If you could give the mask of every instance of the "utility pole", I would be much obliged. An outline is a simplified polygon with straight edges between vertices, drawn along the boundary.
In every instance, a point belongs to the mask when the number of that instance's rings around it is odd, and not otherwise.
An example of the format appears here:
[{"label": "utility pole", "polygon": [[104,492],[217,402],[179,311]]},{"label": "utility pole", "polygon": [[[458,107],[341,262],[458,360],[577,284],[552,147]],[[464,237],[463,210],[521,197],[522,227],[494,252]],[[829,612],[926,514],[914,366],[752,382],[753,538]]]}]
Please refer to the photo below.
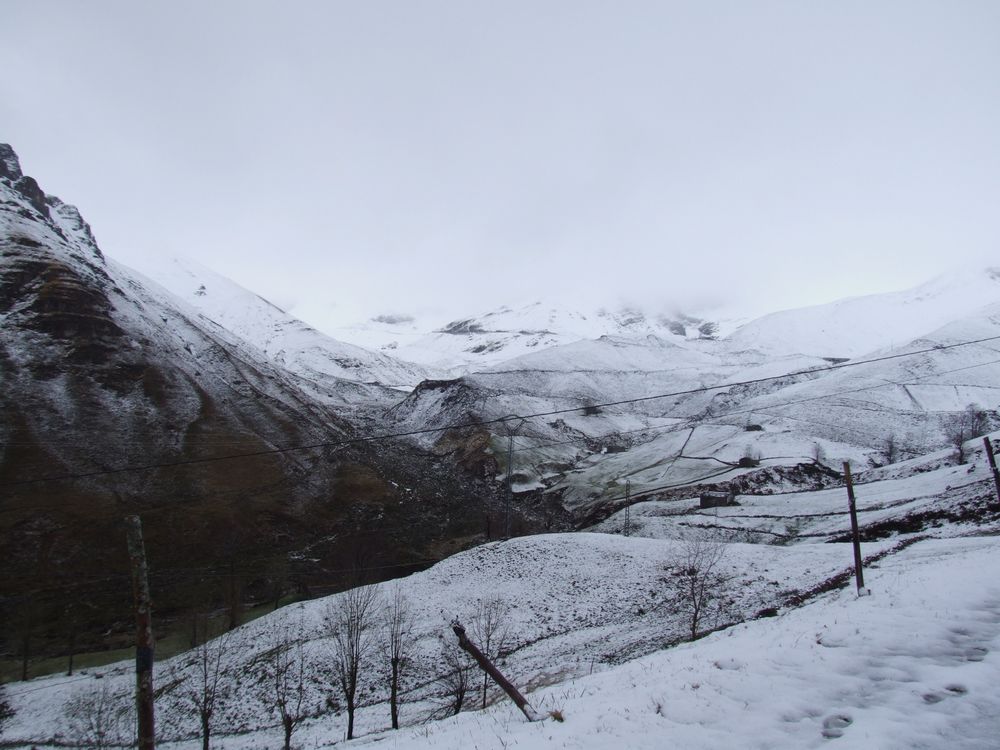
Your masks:
[{"label": "utility pole", "polygon": [[998,503],[1000,501],[1000,473],[998,470],[994,451],[991,440],[987,437],[984,437],[983,440],[986,452],[995,485]]},{"label": "utility pole", "polygon": [[138,516],[130,516],[125,519],[128,551],[130,563],[136,622],[136,701],[138,724],[138,750],[154,750],[154,707],[153,674],[154,648],[151,623],[151,604],[148,580],[148,571],[142,535],[141,521]]},{"label": "utility pole", "polygon": [[453,631],[458,638],[460,647],[472,656],[483,670],[505,691],[508,696],[524,714],[529,721],[534,722],[542,718],[534,709],[517,689],[497,668],[467,636],[465,629],[457,619],[451,623]]},{"label": "utility pole", "polygon": [[505,502],[504,525],[504,538],[509,539],[511,535],[511,528],[512,490],[513,444],[513,432],[509,432],[508,437],[507,467],[506,472],[506,478],[507,490]]},{"label": "utility pole", "polygon": [[504,538],[508,540],[511,536],[513,491],[512,486],[513,460],[513,441],[515,435],[526,420],[522,417],[516,425],[512,426],[510,420],[517,418],[515,415],[509,415],[503,419],[504,428],[507,434],[508,440],[506,479],[507,490],[505,503],[504,522]]},{"label": "utility pole", "polygon": [[849,510],[851,522],[856,582],[858,596],[864,596],[868,593],[864,586],[859,531],[856,508],[856,503],[849,462],[844,461],[843,467],[849,502]]},{"label": "utility pole", "polygon": [[630,480],[626,479],[625,496],[624,530],[624,536],[628,537],[630,534],[630,506],[631,502],[630,489]]}]

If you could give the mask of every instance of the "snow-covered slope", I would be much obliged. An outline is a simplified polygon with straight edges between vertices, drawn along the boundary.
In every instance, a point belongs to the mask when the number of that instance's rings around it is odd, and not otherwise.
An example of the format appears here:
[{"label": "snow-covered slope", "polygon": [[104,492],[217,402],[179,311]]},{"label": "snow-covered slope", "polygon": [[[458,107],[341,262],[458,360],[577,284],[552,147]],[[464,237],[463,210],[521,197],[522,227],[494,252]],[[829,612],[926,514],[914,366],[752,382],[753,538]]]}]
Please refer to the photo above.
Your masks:
[{"label": "snow-covered slope", "polygon": [[[478,419],[491,420],[510,415],[536,415],[519,426],[512,472],[519,489],[545,489],[577,512],[586,513],[623,494],[626,479],[638,493],[694,483],[729,481],[759,466],[772,467],[821,462],[837,468],[844,459],[867,464],[881,461],[885,442],[891,438],[902,452],[915,454],[947,445],[947,425],[971,403],[992,415],[1000,392],[997,342],[938,349],[967,341],[1000,336],[1000,305],[993,305],[888,352],[873,352],[868,363],[857,361],[834,365],[826,359],[728,351],[652,337],[633,339],[607,337],[568,344],[525,355],[457,380],[420,388],[390,413],[400,427],[440,426]],[[494,450],[503,457],[504,430],[495,426]]]},{"label": "snow-covered slope", "polygon": [[898,292],[850,298],[831,303],[770,314],[744,325],[726,339],[738,348],[750,348],[778,354],[795,353],[829,357],[856,357],[872,351],[902,345],[956,320],[973,316],[982,308],[1000,302],[1000,268],[958,270],[912,289]]},{"label": "snow-covered slope", "polygon": [[[869,597],[854,594],[851,546],[841,541],[848,529],[844,488],[782,496],[740,496],[741,505],[704,513],[687,501],[634,509],[640,534],[654,516],[665,520],[646,538],[604,534],[540,535],[480,546],[397,582],[413,613],[413,641],[402,690],[402,730],[388,733],[387,685],[375,648],[362,671],[356,745],[399,748],[608,747],[609,741],[623,747],[820,748],[832,738],[851,748],[987,748],[996,735],[1000,702],[993,687],[1000,676],[1000,545],[1000,517],[986,460],[980,453],[968,469],[909,464],[857,487]],[[221,697],[215,716],[213,746],[248,750],[275,746],[282,737],[268,670],[275,647],[289,642],[304,663],[303,705],[308,718],[294,730],[293,743],[300,748],[322,748],[343,737],[345,716],[329,671],[332,649],[328,613],[345,595],[292,605],[243,627],[225,640]],[[105,710],[128,705],[134,685],[129,662],[70,677],[57,676],[10,687],[7,698],[16,715],[1,739],[44,747],[54,740],[76,742],[80,723],[73,718],[90,696],[105,695]],[[491,687],[488,710],[478,709],[478,677],[472,678],[465,714],[425,724],[427,717],[447,715],[452,617],[469,626],[480,603],[490,600],[506,604],[509,640],[499,665],[547,720],[531,725]],[[160,741],[180,750],[199,746],[197,715],[185,706],[184,684],[198,681],[198,661],[195,652],[157,665]],[[696,539],[708,539],[722,555],[704,628],[729,627],[685,644],[691,610],[670,593]],[[766,531],[796,529],[782,539]]]},{"label": "snow-covered slope", "polygon": [[[430,456],[406,443],[352,440],[369,434],[355,407],[390,403],[400,395],[380,386],[322,375],[311,381],[281,366],[254,346],[138,274],[104,258],[77,210],[42,192],[34,180],[23,175],[11,148],[0,146],[0,481],[4,488],[0,528],[0,564],[4,582],[0,597],[0,651],[12,648],[14,618],[30,604],[33,622],[52,621],[45,631],[50,650],[69,626],[62,616],[70,603],[94,613],[80,642],[126,628],[128,603],[116,579],[128,566],[119,528],[123,514],[142,513],[149,554],[163,568],[182,569],[154,593],[161,607],[179,612],[214,606],[216,594],[195,571],[226,556],[260,587],[288,570],[293,552],[296,567],[342,567],[362,545],[367,559],[389,566],[440,557],[457,540],[466,540],[481,529],[480,509],[495,497],[495,488],[444,455]],[[68,591],[59,598],[34,599],[38,589]],[[378,538],[363,531],[377,518]],[[475,511],[468,511],[467,497],[478,499]],[[75,586],[79,579],[98,582],[92,587]],[[325,584],[336,576],[321,570]]]},{"label": "snow-covered slope", "polygon": [[648,314],[639,309],[594,307],[572,310],[539,302],[519,307],[504,307],[471,317],[453,320],[429,332],[420,328],[420,323],[406,316],[384,316],[365,323],[336,329],[335,334],[360,345],[390,351],[397,356],[448,370],[454,375],[495,367],[513,358],[554,347],[604,337],[644,338],[651,335],[675,342],[698,338],[715,330],[708,321],[677,314]]},{"label": "snow-covered slope", "polygon": [[604,337],[638,339],[654,336],[677,345],[728,357],[752,350],[768,357],[794,355],[817,357],[856,358],[871,351],[898,347],[956,320],[973,316],[986,306],[1000,302],[1000,269],[961,269],[909,290],[845,299],[826,304],[778,312],[752,318],[735,310],[693,315],[628,307],[604,308],[582,303],[574,309],[540,302],[518,307],[505,307],[453,320],[443,324],[404,315],[387,315],[331,331],[339,338],[373,350],[380,349],[399,357],[450,371],[453,376],[499,367],[513,358],[583,340],[594,340]]},{"label": "snow-covered slope", "polygon": [[[611,747],[657,750],[664,747],[711,750],[721,747],[768,750],[828,747],[895,750],[985,750],[995,747],[1000,731],[1000,704],[993,686],[1000,675],[1000,592],[994,580],[1000,564],[1000,550],[994,538],[923,542],[888,559],[867,574],[872,596],[859,599],[847,588],[781,617],[740,625],[696,643],[653,654],[613,670],[560,683],[531,693],[531,700],[545,712],[558,712],[559,718],[529,725],[508,703],[436,724],[372,736],[358,746],[442,750],[566,747],[599,750]],[[320,722],[303,732],[303,741],[319,741],[326,729]]]},{"label": "snow-covered slope", "polygon": [[276,364],[306,379],[318,383],[334,378],[411,390],[419,381],[441,376],[434,370],[331,338],[300,321],[268,301],[192,260],[173,258],[143,269],[154,279],[205,317],[258,348]]}]

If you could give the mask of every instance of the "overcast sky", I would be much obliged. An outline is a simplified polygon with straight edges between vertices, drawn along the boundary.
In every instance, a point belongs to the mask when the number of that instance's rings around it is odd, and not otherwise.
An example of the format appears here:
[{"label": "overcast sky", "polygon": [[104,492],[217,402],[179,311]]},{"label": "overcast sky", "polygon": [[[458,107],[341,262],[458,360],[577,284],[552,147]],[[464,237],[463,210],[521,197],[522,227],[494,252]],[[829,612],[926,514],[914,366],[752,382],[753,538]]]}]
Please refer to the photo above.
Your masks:
[{"label": "overcast sky", "polygon": [[605,303],[625,299],[687,309],[724,298],[779,308],[910,286],[951,268],[1000,261],[1000,2],[847,2],[559,2],[379,1],[337,2],[138,2],[3,0],[0,9],[0,141],[9,142],[44,189],[80,207],[107,255],[139,268],[158,255],[186,254],[320,324],[387,312],[477,312],[496,304],[542,296]]}]

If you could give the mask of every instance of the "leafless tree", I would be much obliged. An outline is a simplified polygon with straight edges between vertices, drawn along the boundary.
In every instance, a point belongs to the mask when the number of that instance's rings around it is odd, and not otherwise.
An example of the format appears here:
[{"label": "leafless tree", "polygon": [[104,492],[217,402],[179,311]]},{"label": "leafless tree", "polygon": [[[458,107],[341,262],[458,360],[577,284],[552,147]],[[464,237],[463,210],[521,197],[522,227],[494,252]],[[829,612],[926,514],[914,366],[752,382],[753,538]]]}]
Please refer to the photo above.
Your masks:
[{"label": "leafless tree", "polygon": [[232,631],[241,624],[244,614],[244,581],[236,566],[235,559],[230,559],[228,566],[228,573],[226,577],[224,595],[227,617],[227,628]]},{"label": "leafless tree", "polygon": [[32,657],[32,642],[38,618],[36,612],[36,605],[29,600],[15,610],[14,614],[10,619],[12,637],[11,641],[16,644],[17,652],[20,664],[20,680],[24,681],[29,678],[29,668]]},{"label": "leafless tree", "polygon": [[697,536],[681,541],[679,550],[673,562],[666,567],[664,580],[668,591],[667,603],[683,616],[686,620],[691,640],[695,640],[705,626],[714,627],[724,614],[731,594],[732,579],[723,566],[727,548],[724,542]]},{"label": "leafless tree", "polygon": [[887,465],[895,463],[900,458],[900,448],[897,437],[894,433],[890,433],[882,440],[881,447],[881,451],[882,457]]},{"label": "leafless tree", "polygon": [[407,599],[403,593],[401,586],[397,582],[384,603],[382,631],[382,649],[389,666],[389,677],[391,724],[393,729],[399,729],[398,708],[398,697],[400,680],[408,665],[410,650],[412,646],[414,619]]},{"label": "leafless tree", "polygon": [[118,689],[104,679],[98,686],[88,686],[77,691],[65,704],[64,711],[69,736],[77,743],[92,750],[108,750],[113,747],[129,746],[135,735],[134,701],[131,691],[127,689]]},{"label": "leafless tree", "polygon": [[354,720],[358,685],[362,668],[375,642],[372,626],[377,604],[377,588],[371,584],[349,589],[336,597],[329,606],[327,617],[333,644],[333,666],[337,681],[345,700],[348,713],[347,739],[353,739]]},{"label": "leafless tree", "polygon": [[822,465],[824,464],[826,457],[825,450],[821,444],[815,441],[812,448],[812,452],[811,456],[815,464]]},{"label": "leafless tree", "polygon": [[270,683],[272,704],[275,710],[279,713],[284,731],[284,750],[290,750],[291,736],[296,725],[306,718],[305,701],[305,668],[302,647],[301,628],[297,634],[286,628],[275,636],[274,646],[268,654],[268,675]]},{"label": "leafless tree", "polygon": [[457,715],[464,707],[471,691],[475,689],[474,684],[475,665],[470,657],[455,644],[448,642],[441,642],[440,664],[443,670],[437,679],[437,683],[442,689],[443,706],[432,714],[432,718],[440,718],[444,716]]},{"label": "leafless tree", "polygon": [[945,434],[949,442],[956,449],[959,463],[964,464],[968,458],[965,448],[965,443],[970,440],[989,431],[991,421],[987,412],[970,403],[963,411],[953,415],[945,422]]},{"label": "leafless tree", "polygon": [[208,617],[203,618],[203,625],[205,629],[203,642],[193,650],[192,658],[177,669],[190,669],[191,675],[183,676],[178,673],[177,678],[180,682],[180,697],[185,704],[197,712],[200,718],[203,750],[209,750],[212,720],[217,708],[224,697],[221,680],[223,673],[223,662],[233,643],[234,634],[230,631],[213,640],[208,639]]},{"label": "leafless tree", "polygon": [[[510,616],[510,608],[506,601],[499,597],[491,597],[477,601],[476,610],[469,621],[471,636],[478,647],[488,659],[495,662],[509,646],[511,637]],[[481,707],[486,708],[489,676],[484,673],[481,691]]]},{"label": "leafless tree", "polygon": [[0,730],[2,730],[9,720],[13,718],[15,713],[11,707],[7,699],[6,690],[3,686],[0,686]]}]

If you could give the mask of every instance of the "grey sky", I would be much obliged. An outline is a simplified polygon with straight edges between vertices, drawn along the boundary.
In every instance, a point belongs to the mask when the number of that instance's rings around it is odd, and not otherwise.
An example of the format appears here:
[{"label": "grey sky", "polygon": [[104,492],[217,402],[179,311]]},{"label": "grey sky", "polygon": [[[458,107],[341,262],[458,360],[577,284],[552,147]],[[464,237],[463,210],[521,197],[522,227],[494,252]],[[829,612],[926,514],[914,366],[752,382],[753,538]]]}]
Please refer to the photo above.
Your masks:
[{"label": "grey sky", "polygon": [[185,253],[282,304],[321,318],[434,308],[455,314],[540,295],[612,302],[621,297],[691,307],[719,297],[757,297],[778,308],[912,285],[956,265],[1000,261],[1000,2],[181,2],[2,0],[0,31],[0,133],[46,190],[80,206],[107,254],[140,269],[149,255]]}]

